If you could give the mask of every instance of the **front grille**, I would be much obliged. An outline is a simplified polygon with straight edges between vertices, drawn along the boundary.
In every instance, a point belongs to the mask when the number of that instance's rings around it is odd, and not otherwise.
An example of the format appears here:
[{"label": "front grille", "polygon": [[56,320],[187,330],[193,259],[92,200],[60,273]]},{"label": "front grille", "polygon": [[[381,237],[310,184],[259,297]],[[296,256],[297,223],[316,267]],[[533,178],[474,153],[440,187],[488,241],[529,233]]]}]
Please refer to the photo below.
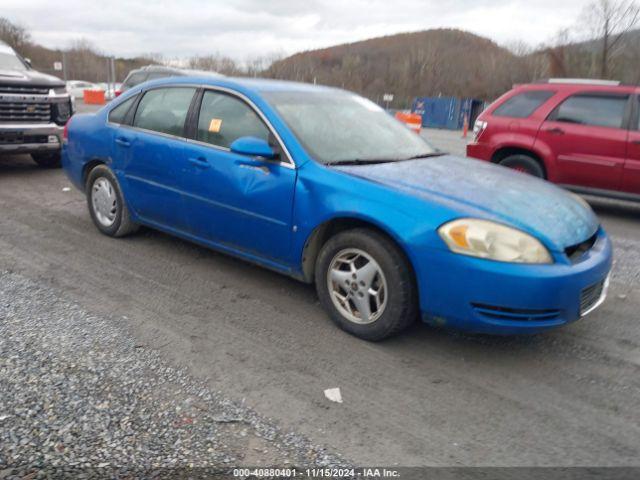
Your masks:
[{"label": "front grille", "polygon": [[49,93],[50,87],[26,86],[0,85],[0,94],[11,94],[34,95],[45,95]]},{"label": "front grille", "polygon": [[596,306],[603,296],[604,292],[605,292],[606,280],[603,280],[582,290],[580,298],[580,316],[585,315]]},{"label": "front grille", "polygon": [[41,102],[26,102],[18,101],[12,102],[2,101],[0,104],[0,122],[49,122],[51,118],[51,106],[49,103]]},{"label": "front grille", "polygon": [[518,309],[477,303],[473,303],[472,306],[477,313],[483,316],[498,320],[515,321],[547,321],[557,319],[560,315],[560,310],[554,309]]},{"label": "front grille", "polygon": [[587,252],[593,247],[596,242],[598,233],[597,233],[585,241],[575,245],[566,248],[565,252],[569,259],[574,262]]}]

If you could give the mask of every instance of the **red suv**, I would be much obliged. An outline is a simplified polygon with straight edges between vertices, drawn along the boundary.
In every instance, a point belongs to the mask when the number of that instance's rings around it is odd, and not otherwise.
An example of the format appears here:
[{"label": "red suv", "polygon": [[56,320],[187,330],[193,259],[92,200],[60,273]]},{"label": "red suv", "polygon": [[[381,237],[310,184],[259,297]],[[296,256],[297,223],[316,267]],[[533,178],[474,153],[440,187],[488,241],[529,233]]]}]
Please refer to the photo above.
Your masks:
[{"label": "red suv", "polygon": [[579,192],[640,201],[640,86],[623,86],[616,82],[588,80],[567,80],[563,79],[518,86],[498,99],[479,116],[474,127],[474,141],[467,146],[467,156],[492,162],[543,178]]}]

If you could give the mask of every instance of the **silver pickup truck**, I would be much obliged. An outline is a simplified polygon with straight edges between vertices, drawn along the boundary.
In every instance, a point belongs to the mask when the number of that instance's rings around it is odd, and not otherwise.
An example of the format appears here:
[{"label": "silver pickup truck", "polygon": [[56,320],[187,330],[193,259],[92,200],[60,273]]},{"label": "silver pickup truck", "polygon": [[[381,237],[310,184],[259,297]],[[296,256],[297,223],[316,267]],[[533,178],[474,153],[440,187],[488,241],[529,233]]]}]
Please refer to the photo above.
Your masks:
[{"label": "silver pickup truck", "polygon": [[53,76],[43,74],[32,69],[29,63],[21,57],[9,46],[0,41],[0,155],[30,153],[35,162],[42,167],[57,167],[60,163],[60,152],[64,126],[73,113],[73,104],[63,81]]}]

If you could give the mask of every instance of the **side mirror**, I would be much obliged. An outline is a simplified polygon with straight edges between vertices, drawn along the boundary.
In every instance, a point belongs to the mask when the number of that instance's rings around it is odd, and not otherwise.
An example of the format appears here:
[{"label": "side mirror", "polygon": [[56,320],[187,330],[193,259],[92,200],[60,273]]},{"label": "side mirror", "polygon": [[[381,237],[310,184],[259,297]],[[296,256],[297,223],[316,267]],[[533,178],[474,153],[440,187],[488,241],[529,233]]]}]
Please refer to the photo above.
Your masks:
[{"label": "side mirror", "polygon": [[30,58],[24,58],[25,63],[30,67],[32,67],[32,63]]},{"label": "side mirror", "polygon": [[230,146],[230,150],[234,153],[247,156],[260,157],[267,159],[274,159],[277,155],[271,146],[265,140],[249,136],[241,137],[235,140]]}]

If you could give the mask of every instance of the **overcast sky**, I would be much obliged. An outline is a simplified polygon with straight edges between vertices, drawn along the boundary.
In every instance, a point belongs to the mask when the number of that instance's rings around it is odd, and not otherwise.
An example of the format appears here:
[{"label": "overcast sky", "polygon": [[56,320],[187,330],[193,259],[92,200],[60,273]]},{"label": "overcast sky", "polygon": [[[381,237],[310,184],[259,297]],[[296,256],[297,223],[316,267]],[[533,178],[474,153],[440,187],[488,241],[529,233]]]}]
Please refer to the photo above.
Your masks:
[{"label": "overcast sky", "polygon": [[239,60],[274,53],[291,53],[389,34],[440,27],[461,28],[493,39],[503,45],[519,40],[535,46],[550,39],[562,28],[573,25],[588,0],[223,0],[187,0],[179,1],[129,0],[66,0],[62,2],[47,0],[3,0],[0,15],[21,23],[29,29],[35,41],[49,47],[67,48],[74,39],[85,38],[105,53],[128,57],[150,52],[159,53],[169,58],[219,52]]}]

